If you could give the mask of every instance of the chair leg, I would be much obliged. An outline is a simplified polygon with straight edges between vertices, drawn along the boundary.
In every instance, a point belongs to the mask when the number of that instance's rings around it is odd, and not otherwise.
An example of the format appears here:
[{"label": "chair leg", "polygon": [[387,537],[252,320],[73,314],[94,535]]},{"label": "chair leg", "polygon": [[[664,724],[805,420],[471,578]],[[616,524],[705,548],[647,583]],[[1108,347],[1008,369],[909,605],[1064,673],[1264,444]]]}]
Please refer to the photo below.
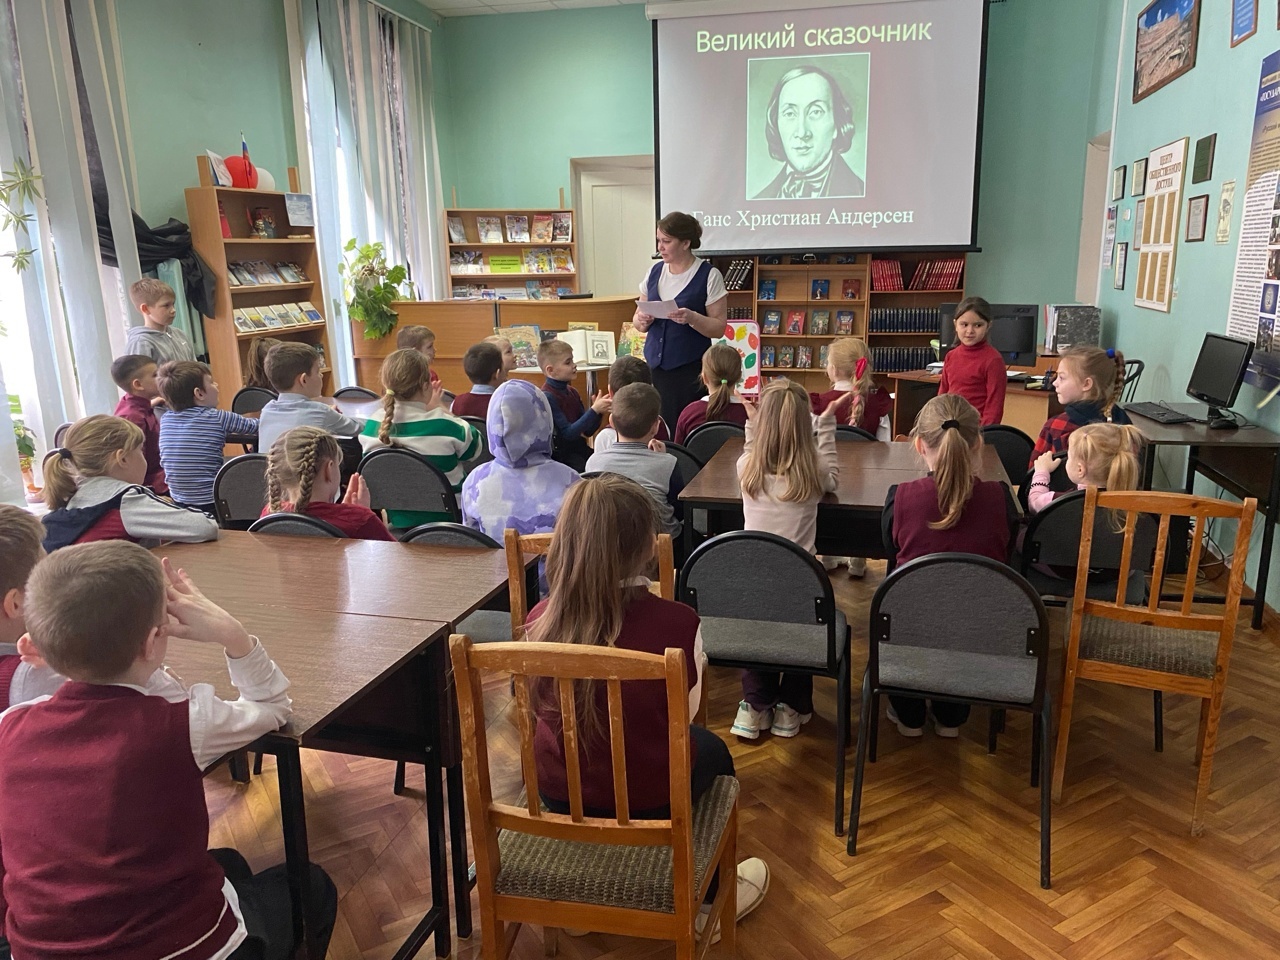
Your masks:
[{"label": "chair leg", "polygon": [[543,928],[544,957],[553,957],[557,954],[558,948],[558,928],[548,926]]},{"label": "chair leg", "polygon": [[1051,813],[1050,792],[1051,772],[1049,766],[1051,754],[1051,710],[1047,696],[1041,713],[1036,717],[1038,729],[1036,743],[1039,748],[1040,811],[1041,829],[1041,887],[1049,890],[1051,882]]},{"label": "chair leg", "polygon": [[[875,694],[870,697],[870,729],[868,733],[868,762],[875,763],[877,758],[879,715],[879,695]],[[864,685],[864,698],[867,696]],[[865,712],[861,716],[866,717]]]},{"label": "chair leg", "polygon": [[1059,711],[1059,726],[1055,754],[1053,758],[1053,774],[1052,797],[1054,801],[1060,802],[1061,798],[1073,705],[1075,676],[1074,670],[1068,667],[1063,680],[1062,699]]},{"label": "chair leg", "polygon": [[398,796],[404,793],[405,787],[406,765],[404,761],[397,761],[393,787],[393,793]]},{"label": "chair leg", "polygon": [[1203,832],[1204,810],[1210,783],[1223,696],[1224,680],[1220,673],[1214,685],[1213,696],[1202,701],[1202,718],[1200,743],[1198,751],[1199,769],[1192,820],[1192,836],[1200,836]]},{"label": "chair leg", "polygon": [[1156,752],[1163,752],[1164,742],[1163,717],[1163,706],[1162,691],[1156,689],[1153,694],[1154,748]]},{"label": "chair leg", "polygon": [[1198,727],[1195,761],[1196,765],[1200,765],[1202,761],[1210,701],[1207,697],[1201,701],[1200,717]]},{"label": "chair leg", "polygon": [[1041,741],[1041,732],[1040,727],[1042,722],[1040,714],[1034,714],[1033,719],[1032,748],[1031,761],[1030,786],[1038,787],[1040,783]]},{"label": "chair leg", "polygon": [[736,805],[728,828],[729,834],[719,868],[719,881],[724,892],[724,904],[720,912],[721,949],[729,957],[736,957],[736,948],[737,900],[736,896],[738,817],[738,809]]},{"label": "chair leg", "polygon": [[227,762],[232,780],[237,783],[248,783],[250,779],[247,751],[241,750],[232,754]]},{"label": "chair leg", "polygon": [[836,758],[835,800],[834,820],[836,836],[844,836],[843,808],[847,745],[851,725],[850,714],[851,658],[850,651],[846,645],[845,656],[837,677]]},{"label": "chair leg", "polygon": [[874,717],[876,710],[875,697],[871,696],[869,675],[865,675],[862,693],[860,723],[858,734],[853,788],[848,828],[847,853],[851,856],[856,855],[861,802],[864,781],[865,763],[867,757],[869,742],[874,750]]},{"label": "chair leg", "polygon": [[993,708],[989,714],[988,737],[988,754],[994,754],[997,749],[997,739],[1002,727],[1002,717],[1003,711]]},{"label": "chair leg", "polygon": [[262,775],[263,753],[259,752],[254,754],[253,771],[254,775]]}]

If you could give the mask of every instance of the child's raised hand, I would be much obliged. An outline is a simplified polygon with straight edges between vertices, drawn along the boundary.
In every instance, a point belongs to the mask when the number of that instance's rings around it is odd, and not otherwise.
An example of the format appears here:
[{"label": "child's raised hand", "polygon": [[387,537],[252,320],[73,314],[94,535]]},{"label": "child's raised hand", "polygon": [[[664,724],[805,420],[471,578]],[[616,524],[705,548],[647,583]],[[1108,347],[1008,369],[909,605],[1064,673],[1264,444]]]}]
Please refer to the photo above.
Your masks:
[{"label": "child's raised hand", "polygon": [[445,389],[442,381],[438,381],[430,387],[430,397],[428,407],[432,408],[443,405],[443,396]]},{"label": "child's raised hand", "polygon": [[356,505],[369,508],[370,504],[370,493],[360,474],[356,473],[352,475],[342,502],[349,505]]},{"label": "child's raised hand", "polygon": [[1049,450],[1039,456],[1034,463],[1034,472],[1052,473],[1058,467],[1061,462],[1056,456],[1052,450]]},{"label": "child's raised hand", "polygon": [[748,420],[753,420],[758,412],[758,402],[754,399],[750,399],[745,396],[739,391],[735,389],[734,394],[743,405]]},{"label": "child's raised hand", "polygon": [[592,404],[592,409],[603,417],[611,412],[612,400],[611,396],[605,391],[600,391],[596,396]]},{"label": "child's raised hand", "polygon": [[253,649],[253,641],[238,620],[203,594],[184,571],[173,567],[168,558],[162,558],[162,565],[168,582],[166,611],[168,623],[167,632],[170,638],[195,642],[218,643],[226,649],[227,655],[234,659],[247,655]]}]

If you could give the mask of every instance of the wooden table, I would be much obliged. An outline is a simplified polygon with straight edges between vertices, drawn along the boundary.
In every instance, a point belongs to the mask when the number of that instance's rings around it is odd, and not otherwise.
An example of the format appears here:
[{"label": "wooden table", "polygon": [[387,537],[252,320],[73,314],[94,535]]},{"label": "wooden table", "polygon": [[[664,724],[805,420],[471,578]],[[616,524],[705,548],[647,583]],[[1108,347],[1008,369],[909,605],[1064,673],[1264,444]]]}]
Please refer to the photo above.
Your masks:
[{"label": "wooden table", "polygon": [[[307,850],[300,747],[424,765],[433,905],[396,954],[396,959],[411,957],[434,932],[437,956],[448,956],[451,947],[445,856],[445,800],[441,790],[441,771],[445,771],[454,857],[455,903],[459,936],[471,934],[464,807],[455,715],[448,677],[446,639],[457,623],[500,593],[508,581],[505,554],[499,550],[281,536],[224,531],[218,541],[205,544],[170,544],[154,551],[188,572],[206,594],[233,613],[259,638],[290,680],[294,711],[289,724],[250,747],[277,755],[286,856],[299,905],[304,887]],[[234,696],[219,649],[181,643],[170,648],[169,665],[188,682],[211,681],[222,696]],[[295,907],[296,923],[305,913]]]},{"label": "wooden table", "polygon": [[[1034,439],[1039,433],[1045,421],[1064,410],[1053,390],[1031,389],[1025,381],[1012,380],[1007,383],[1003,423],[1016,427]],[[895,394],[893,432],[895,436],[909,434],[923,405],[937,395],[940,376],[920,370],[887,375],[891,378],[890,390]]]},{"label": "wooden table", "polygon": [[[880,531],[880,517],[889,487],[925,476],[928,469],[910,442],[860,442],[836,441],[839,476],[837,489],[821,498],[818,511],[817,554],[840,556],[855,554],[870,557],[885,557]],[[735,467],[745,441],[741,438],[729,438],[680,495],[681,501],[694,508],[731,515],[741,527],[742,496]],[[983,447],[979,473],[983,480],[1010,482],[993,447]],[[686,549],[692,550],[692,524],[685,523]]]}]

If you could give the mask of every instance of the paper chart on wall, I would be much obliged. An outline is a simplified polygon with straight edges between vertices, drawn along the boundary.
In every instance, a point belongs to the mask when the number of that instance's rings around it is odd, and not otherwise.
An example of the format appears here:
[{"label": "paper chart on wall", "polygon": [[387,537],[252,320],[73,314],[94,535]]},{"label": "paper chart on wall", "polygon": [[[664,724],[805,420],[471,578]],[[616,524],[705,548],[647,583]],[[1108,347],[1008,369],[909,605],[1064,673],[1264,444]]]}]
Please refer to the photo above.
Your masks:
[{"label": "paper chart on wall", "polygon": [[728,321],[724,335],[713,342],[713,346],[724,342],[738,351],[742,362],[742,375],[736,387],[737,391],[747,396],[757,396],[761,390],[760,361],[759,357],[760,341],[759,326],[753,321]]},{"label": "paper chart on wall", "polygon": [[1168,313],[1171,303],[1188,138],[1183,138],[1153,150],[1149,155],[1147,169],[1147,189],[1144,204],[1142,249],[1139,253],[1134,305]]}]

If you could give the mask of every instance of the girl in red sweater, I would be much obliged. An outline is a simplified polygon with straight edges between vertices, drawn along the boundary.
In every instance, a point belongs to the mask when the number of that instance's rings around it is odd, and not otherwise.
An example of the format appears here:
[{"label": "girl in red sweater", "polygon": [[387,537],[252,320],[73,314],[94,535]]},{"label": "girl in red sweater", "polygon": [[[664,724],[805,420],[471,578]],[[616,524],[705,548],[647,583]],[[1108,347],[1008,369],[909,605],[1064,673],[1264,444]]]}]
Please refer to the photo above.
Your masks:
[{"label": "girl in red sweater", "polygon": [[747,409],[735,394],[742,372],[741,356],[735,348],[726,343],[712,345],[703,355],[701,379],[708,391],[708,396],[696,399],[684,408],[677,421],[674,439],[677,444],[685,444],[691,431],[707,422],[723,421],[746,427]]},{"label": "girl in red sweater", "polygon": [[262,516],[278,512],[301,513],[329,523],[341,530],[347,538],[389,541],[395,540],[382,520],[371,511],[369,491],[359,474],[354,474],[349,481],[345,497],[336,503],[340,491],[342,454],[336,439],[329,433],[316,427],[298,426],[280,435],[270,449],[267,469],[268,501]]},{"label": "girl in red sweater", "polygon": [[820,415],[834,403],[837,421],[860,427],[880,440],[891,440],[889,418],[892,412],[892,398],[885,388],[876,384],[869,351],[864,340],[854,337],[835,339],[830,346],[826,371],[832,385],[831,389],[821,394],[811,393],[810,398],[813,414]]},{"label": "girl in red sweater", "polygon": [[957,343],[946,356],[939,386],[939,394],[957,394],[969,402],[978,412],[983,426],[1002,423],[1007,379],[1005,363],[999,352],[987,342],[987,337],[992,319],[990,304],[980,297],[967,297],[957,305],[953,320],[957,336]]}]

